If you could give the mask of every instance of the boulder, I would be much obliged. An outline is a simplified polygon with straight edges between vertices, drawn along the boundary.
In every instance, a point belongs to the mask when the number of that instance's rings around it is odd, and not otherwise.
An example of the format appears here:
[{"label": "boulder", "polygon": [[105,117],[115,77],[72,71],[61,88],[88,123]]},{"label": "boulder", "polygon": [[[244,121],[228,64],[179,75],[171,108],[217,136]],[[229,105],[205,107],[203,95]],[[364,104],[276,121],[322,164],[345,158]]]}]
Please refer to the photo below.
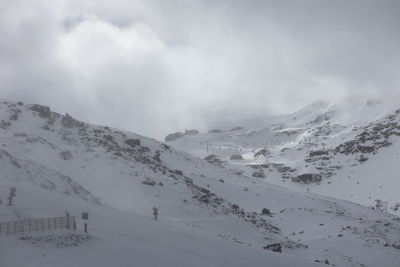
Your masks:
[{"label": "boulder", "polygon": [[329,154],[329,151],[327,150],[315,150],[317,151],[312,151],[309,153],[309,157],[312,157],[325,155]]},{"label": "boulder", "polygon": [[230,158],[230,160],[243,160],[243,159],[242,155],[236,154],[238,155],[232,155]]},{"label": "boulder", "polygon": [[73,156],[71,152],[72,151],[67,150],[69,151],[63,151],[59,153],[60,157],[64,160],[69,160],[73,158]]},{"label": "boulder", "polygon": [[270,216],[271,215],[271,211],[269,209],[265,208],[263,208],[261,212],[262,215],[266,215]]},{"label": "boulder", "polygon": [[141,141],[138,139],[128,139],[124,141],[126,144],[132,147],[139,146],[141,145]]},{"label": "boulder", "polygon": [[220,165],[224,162],[222,160],[218,158],[218,156],[214,154],[210,154],[210,155],[204,158],[204,160],[205,160],[212,164],[216,165]]},{"label": "boulder", "polygon": [[360,155],[357,159],[358,161],[362,163],[363,162],[367,161],[369,158],[363,155]]},{"label": "boulder", "polygon": [[252,176],[256,178],[264,178],[266,177],[263,171],[261,170],[253,172]]},{"label": "boulder", "polygon": [[67,113],[62,117],[61,122],[63,126],[63,127],[68,128],[81,127],[85,124],[84,123],[79,121],[75,119]]},{"label": "boulder", "polygon": [[315,183],[321,182],[322,178],[323,177],[319,174],[317,174],[305,173],[292,178],[293,183],[294,182],[297,182],[306,184]]},{"label": "boulder", "polygon": [[232,132],[232,131],[236,131],[244,129],[244,128],[240,126],[237,126],[229,130]]},{"label": "boulder", "polygon": [[271,153],[267,150],[269,149],[263,148],[259,150],[254,154],[255,157],[260,156],[267,156]]},{"label": "boulder", "polygon": [[183,172],[180,170],[175,170],[174,173],[181,176],[183,175]]},{"label": "boulder", "polygon": [[282,248],[281,244],[277,243],[273,243],[275,244],[266,245],[268,246],[263,247],[264,249],[269,250],[274,252],[278,252],[280,253],[282,252]]},{"label": "boulder", "polygon": [[143,184],[151,186],[155,186],[156,184],[156,182],[148,178],[145,179],[147,180],[142,181],[142,185]]}]

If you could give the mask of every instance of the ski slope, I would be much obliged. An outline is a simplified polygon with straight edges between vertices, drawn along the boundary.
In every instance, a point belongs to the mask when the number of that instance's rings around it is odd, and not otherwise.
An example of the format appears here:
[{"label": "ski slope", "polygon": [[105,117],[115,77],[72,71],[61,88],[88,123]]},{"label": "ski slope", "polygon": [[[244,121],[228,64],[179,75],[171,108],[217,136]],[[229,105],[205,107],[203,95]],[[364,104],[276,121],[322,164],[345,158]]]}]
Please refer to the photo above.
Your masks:
[{"label": "ski slope", "polygon": [[[215,165],[194,155],[171,148],[172,143],[164,144],[149,138],[107,127],[84,123],[69,116],[56,113],[44,106],[3,101],[1,105],[0,130],[1,149],[0,158],[0,193],[3,203],[0,207],[1,221],[62,216],[66,211],[78,217],[82,211],[90,211],[89,235],[82,233],[82,221],[78,221],[78,232],[62,231],[19,235],[0,238],[0,266],[7,266],[246,266],[312,266],[326,262],[336,266],[397,266],[399,260],[400,224],[397,217],[353,203],[316,194],[273,185],[264,179],[254,178],[246,172],[257,170],[239,162]],[[17,187],[17,195],[12,207],[3,204],[11,186]],[[151,214],[153,205],[158,207],[160,221],[154,221]],[[254,163],[249,149],[242,162]],[[196,143],[195,138],[208,137],[212,134],[194,136],[186,141]],[[281,247],[281,254],[266,248]],[[208,149],[219,150],[214,143]],[[269,214],[262,214],[262,209],[268,209]],[[246,134],[244,129],[234,134]],[[229,144],[238,145],[236,140]]]},{"label": "ski slope", "polygon": [[[175,148],[203,158],[213,154],[229,169],[237,170],[250,177],[258,177],[267,182],[304,192],[312,192],[354,202],[373,207],[378,199],[387,204],[387,211],[397,214],[400,200],[398,194],[400,190],[398,172],[400,129],[399,105],[370,100],[365,102],[346,102],[335,104],[316,102],[290,115],[249,120],[237,122],[222,123],[213,126],[220,130],[188,136],[167,143]],[[240,155],[242,159],[238,160],[231,159],[232,155]]]}]

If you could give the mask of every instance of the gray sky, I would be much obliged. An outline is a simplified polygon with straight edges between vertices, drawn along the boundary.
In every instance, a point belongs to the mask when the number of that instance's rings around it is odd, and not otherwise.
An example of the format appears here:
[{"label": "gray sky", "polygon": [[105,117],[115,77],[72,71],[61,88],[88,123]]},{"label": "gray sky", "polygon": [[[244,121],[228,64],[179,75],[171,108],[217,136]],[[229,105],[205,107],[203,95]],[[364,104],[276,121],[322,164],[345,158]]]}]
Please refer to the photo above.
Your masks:
[{"label": "gray sky", "polygon": [[161,139],[166,133],[187,128],[205,128],[210,120],[287,113],[318,99],[337,100],[351,96],[367,98],[394,98],[400,94],[400,1],[357,0],[349,1],[300,1],[176,0],[143,1],[125,0],[102,1],[86,0],[25,0],[0,0],[0,97],[47,105],[58,112],[67,112],[83,120],[116,127]]}]

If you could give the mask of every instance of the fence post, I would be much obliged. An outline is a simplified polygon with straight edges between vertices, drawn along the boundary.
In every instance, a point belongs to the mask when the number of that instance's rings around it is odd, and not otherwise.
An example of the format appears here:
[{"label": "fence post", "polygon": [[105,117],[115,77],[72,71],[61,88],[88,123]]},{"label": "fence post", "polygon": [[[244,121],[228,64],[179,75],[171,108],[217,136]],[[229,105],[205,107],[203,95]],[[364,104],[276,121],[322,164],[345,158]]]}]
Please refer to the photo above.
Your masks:
[{"label": "fence post", "polygon": [[66,212],[66,228],[69,229],[70,227],[70,219],[69,221],[70,216],[68,212]]}]

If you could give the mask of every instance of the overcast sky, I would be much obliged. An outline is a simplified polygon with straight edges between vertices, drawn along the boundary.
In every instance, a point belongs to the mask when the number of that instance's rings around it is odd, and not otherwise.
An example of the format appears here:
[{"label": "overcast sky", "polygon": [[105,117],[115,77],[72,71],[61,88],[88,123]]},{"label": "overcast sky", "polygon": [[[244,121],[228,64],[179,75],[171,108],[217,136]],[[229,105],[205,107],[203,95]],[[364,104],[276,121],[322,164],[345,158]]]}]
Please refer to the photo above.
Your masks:
[{"label": "overcast sky", "polygon": [[347,1],[296,1],[174,0],[144,1],[126,0],[63,0],[0,0],[0,97],[30,103],[40,103],[60,112],[67,112],[80,119],[116,127],[161,139],[166,133],[187,128],[205,128],[210,120],[284,113],[293,111],[318,99],[339,100],[352,94],[368,98],[395,98],[400,90],[400,1],[357,0]]}]

